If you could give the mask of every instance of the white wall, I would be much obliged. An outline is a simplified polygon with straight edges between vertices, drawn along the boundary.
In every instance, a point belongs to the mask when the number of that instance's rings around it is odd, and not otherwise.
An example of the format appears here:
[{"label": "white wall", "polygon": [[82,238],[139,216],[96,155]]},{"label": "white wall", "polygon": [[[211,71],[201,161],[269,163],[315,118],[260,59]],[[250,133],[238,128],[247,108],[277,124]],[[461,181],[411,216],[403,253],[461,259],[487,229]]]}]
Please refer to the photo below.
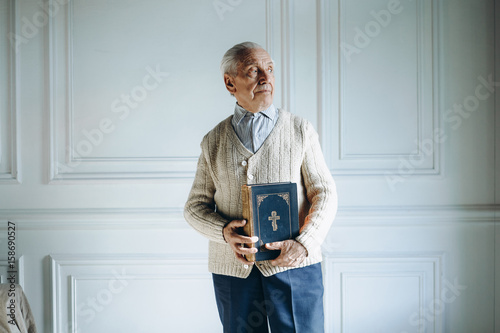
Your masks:
[{"label": "white wall", "polygon": [[500,95],[498,87],[484,88],[483,79],[500,80],[500,24],[499,0],[336,0],[180,1],[49,0],[45,7],[36,0],[0,0],[0,65],[0,163],[0,274],[5,280],[7,220],[16,222],[16,251],[20,268],[19,279],[30,301],[40,332],[221,332],[207,265],[207,241],[187,226],[181,212],[193,179],[201,138],[213,126],[232,113],[234,101],[225,90],[218,67],[223,52],[240,41],[251,40],[265,45],[278,65],[276,104],[312,121],[320,133],[324,153],[339,188],[339,214],[324,246],[326,332],[453,332],[500,332],[500,267],[498,213],[500,201]]}]

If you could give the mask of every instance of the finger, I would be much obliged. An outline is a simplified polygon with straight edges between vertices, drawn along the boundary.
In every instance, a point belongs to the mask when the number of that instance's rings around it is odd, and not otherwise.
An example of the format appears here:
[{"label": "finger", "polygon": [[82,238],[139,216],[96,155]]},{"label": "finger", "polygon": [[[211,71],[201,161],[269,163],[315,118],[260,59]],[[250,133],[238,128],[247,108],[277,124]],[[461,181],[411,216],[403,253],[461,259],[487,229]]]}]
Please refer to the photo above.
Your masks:
[{"label": "finger", "polygon": [[228,225],[228,227],[233,228],[238,228],[242,227],[246,224],[246,220],[232,220]]},{"label": "finger", "polygon": [[298,265],[297,262],[297,258],[293,259],[290,259],[287,264],[288,267],[294,267]]},{"label": "finger", "polygon": [[260,239],[256,236],[250,237],[234,233],[230,235],[229,238],[228,242],[230,243],[245,244],[251,244],[255,243]]},{"label": "finger", "polygon": [[304,261],[305,257],[305,256],[300,255],[302,256],[299,256],[293,259],[290,263],[292,266],[293,267],[299,266]]},{"label": "finger", "polygon": [[245,247],[240,245],[236,245],[233,249],[234,252],[241,255],[245,255],[254,254],[258,252],[258,249],[254,247]]},{"label": "finger", "polygon": [[281,241],[279,242],[268,243],[265,245],[267,249],[274,250],[278,250],[283,248],[283,246],[284,242]]},{"label": "finger", "polygon": [[258,236],[251,236],[253,237],[239,235],[238,238],[241,239],[241,243],[242,243],[252,244],[258,242],[259,239]]},{"label": "finger", "polygon": [[250,266],[254,264],[254,262],[249,261],[243,256],[235,253],[235,255],[238,261],[245,265],[246,265]]},{"label": "finger", "polygon": [[294,266],[298,266],[302,264],[304,261],[306,257],[305,256],[301,256],[297,258],[296,259],[294,263],[293,262]]}]

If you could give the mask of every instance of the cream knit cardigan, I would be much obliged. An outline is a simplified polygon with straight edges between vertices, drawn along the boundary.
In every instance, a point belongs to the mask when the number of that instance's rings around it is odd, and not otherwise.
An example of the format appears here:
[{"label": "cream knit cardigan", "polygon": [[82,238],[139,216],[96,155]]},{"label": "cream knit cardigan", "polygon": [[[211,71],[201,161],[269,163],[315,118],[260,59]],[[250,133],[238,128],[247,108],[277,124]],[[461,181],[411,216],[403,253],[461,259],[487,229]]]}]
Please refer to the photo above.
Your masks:
[{"label": "cream knit cardigan", "polygon": [[[335,184],[322,154],[317,134],[310,123],[284,110],[278,110],[279,118],[274,128],[258,151],[254,154],[244,147],[231,125],[231,116],[220,123],[203,138],[201,145],[202,152],[198,162],[197,171],[184,211],[185,220],[196,230],[209,239],[209,272],[243,278],[247,278],[251,270],[236,259],[234,253],[223,237],[223,226],[235,219],[242,219],[241,188],[242,184],[251,184],[281,182],[296,182],[298,187],[300,234],[296,239],[307,249],[308,255],[300,268],[322,261],[321,245],[333,221],[337,208],[337,197]],[[269,276],[291,268],[273,266],[267,261],[257,262],[257,266],[264,276]]]}]

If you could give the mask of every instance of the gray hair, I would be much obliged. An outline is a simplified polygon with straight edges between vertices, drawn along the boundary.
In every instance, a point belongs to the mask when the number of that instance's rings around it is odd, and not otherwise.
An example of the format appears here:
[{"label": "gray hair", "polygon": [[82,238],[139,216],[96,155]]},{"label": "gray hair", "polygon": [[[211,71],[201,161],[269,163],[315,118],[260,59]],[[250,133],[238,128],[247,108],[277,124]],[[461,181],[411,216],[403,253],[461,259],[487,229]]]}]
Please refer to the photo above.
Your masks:
[{"label": "gray hair", "polygon": [[265,49],[257,43],[251,42],[244,42],[235,45],[227,51],[224,55],[222,59],[220,68],[222,73],[222,75],[227,74],[233,77],[237,75],[238,65],[242,57],[251,49]]}]

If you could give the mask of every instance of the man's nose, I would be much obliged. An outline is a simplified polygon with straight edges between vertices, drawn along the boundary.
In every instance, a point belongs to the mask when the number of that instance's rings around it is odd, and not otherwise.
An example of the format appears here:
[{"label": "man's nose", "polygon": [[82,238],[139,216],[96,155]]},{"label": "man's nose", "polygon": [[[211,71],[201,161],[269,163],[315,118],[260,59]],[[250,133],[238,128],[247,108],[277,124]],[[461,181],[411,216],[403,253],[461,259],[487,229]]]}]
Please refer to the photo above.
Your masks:
[{"label": "man's nose", "polygon": [[259,84],[264,84],[270,81],[270,76],[271,74],[266,71],[260,71],[259,82]]}]

